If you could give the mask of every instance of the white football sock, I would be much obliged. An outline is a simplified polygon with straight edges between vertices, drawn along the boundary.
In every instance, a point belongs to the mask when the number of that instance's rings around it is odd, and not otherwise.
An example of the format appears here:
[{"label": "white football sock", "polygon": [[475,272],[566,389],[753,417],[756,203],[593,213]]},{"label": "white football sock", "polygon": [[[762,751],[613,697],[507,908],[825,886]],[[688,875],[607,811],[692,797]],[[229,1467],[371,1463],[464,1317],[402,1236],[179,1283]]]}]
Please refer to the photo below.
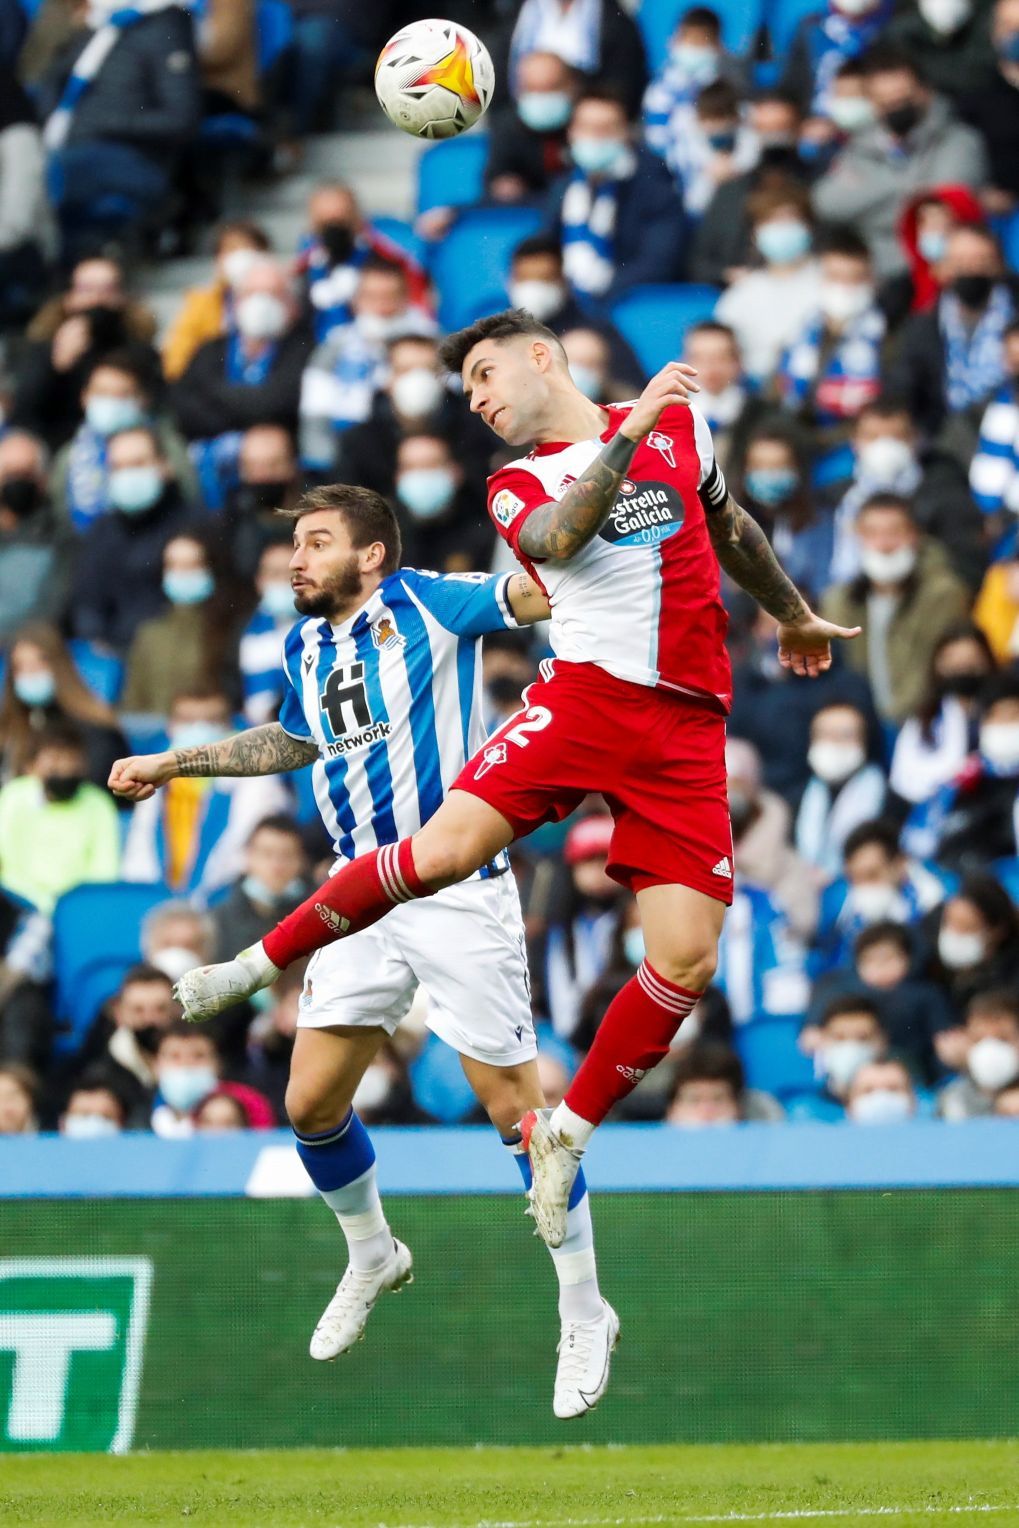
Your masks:
[{"label": "white football sock", "polygon": [[[548,1249],[552,1258],[559,1285],[559,1313],[561,1320],[584,1321],[593,1320],[601,1315],[603,1303],[598,1284],[589,1193],[585,1191],[579,1202],[567,1212],[567,1234],[561,1246]],[[505,1140],[504,1144],[515,1157],[526,1157],[522,1142]]]},{"label": "white football sock", "polygon": [[394,1239],[385,1217],[377,1187],[376,1169],[374,1165],[352,1182],[334,1190],[320,1190],[321,1197],[334,1212],[346,1239],[350,1266],[359,1270],[375,1269],[388,1260],[393,1251]]},{"label": "white football sock", "polygon": [[560,1102],[552,1111],[548,1124],[562,1143],[578,1155],[583,1152],[596,1128],[594,1124],[584,1119],[569,1108],[564,1102]]}]

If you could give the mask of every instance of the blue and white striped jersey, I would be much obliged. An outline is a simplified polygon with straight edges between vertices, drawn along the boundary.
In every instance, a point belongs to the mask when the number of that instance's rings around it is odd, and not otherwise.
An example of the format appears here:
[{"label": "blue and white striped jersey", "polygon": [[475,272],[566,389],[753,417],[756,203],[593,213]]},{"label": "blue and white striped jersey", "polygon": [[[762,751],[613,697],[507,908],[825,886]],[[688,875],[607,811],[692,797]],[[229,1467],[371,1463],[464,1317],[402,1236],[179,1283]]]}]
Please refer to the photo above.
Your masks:
[{"label": "blue and white striped jersey", "polygon": [[468,759],[486,740],[482,708],[480,639],[485,633],[517,625],[507,603],[508,575],[444,575],[404,568],[387,577],[355,616],[336,628],[323,618],[307,618],[289,631],[283,649],[285,688],[279,720],[287,734],[319,744],[320,756],[313,769],[316,800],[339,857],[349,859],[415,833],[434,813]]}]

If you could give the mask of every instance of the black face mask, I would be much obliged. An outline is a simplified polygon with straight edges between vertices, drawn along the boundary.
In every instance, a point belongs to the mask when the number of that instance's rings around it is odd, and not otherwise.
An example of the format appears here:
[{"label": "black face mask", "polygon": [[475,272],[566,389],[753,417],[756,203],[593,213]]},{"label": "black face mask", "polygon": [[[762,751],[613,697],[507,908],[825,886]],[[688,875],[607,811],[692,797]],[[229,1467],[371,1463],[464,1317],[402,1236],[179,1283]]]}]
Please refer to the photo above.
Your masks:
[{"label": "black face mask", "polygon": [[158,1025],[147,1025],[132,1031],[140,1048],[153,1056],[157,1052],[160,1040],[164,1032],[163,1028]]},{"label": "black face mask", "polygon": [[940,680],[939,687],[943,695],[969,699],[975,697],[979,692],[986,680],[987,675],[972,671],[968,672],[964,671],[944,676]]},{"label": "black face mask", "polygon": [[994,284],[994,278],[986,275],[972,274],[958,276],[951,282],[951,289],[962,305],[970,309],[976,310],[985,308],[989,302]]},{"label": "black face mask", "polygon": [[241,483],[232,496],[234,507],[240,514],[245,515],[271,511],[282,505],[290,485],[288,481],[277,482]]},{"label": "black face mask", "polygon": [[353,252],[355,240],[353,231],[347,224],[340,221],[332,221],[325,224],[320,228],[318,236],[328,254],[331,265],[345,264],[349,261]]},{"label": "black face mask", "polygon": [[895,136],[903,138],[913,131],[922,119],[924,112],[922,108],[913,102],[906,102],[883,113],[882,120],[886,128]]},{"label": "black face mask", "polygon": [[760,166],[773,170],[781,170],[795,173],[802,166],[796,144],[772,143],[764,146],[759,157]]},{"label": "black face mask", "polygon": [[42,778],[42,782],[45,794],[49,801],[55,803],[66,803],[72,801],[84,782],[84,776],[46,776]]},{"label": "black face mask", "polygon": [[19,519],[27,518],[38,508],[41,501],[41,491],[38,483],[34,478],[26,476],[10,476],[0,486],[0,500],[7,509]]}]

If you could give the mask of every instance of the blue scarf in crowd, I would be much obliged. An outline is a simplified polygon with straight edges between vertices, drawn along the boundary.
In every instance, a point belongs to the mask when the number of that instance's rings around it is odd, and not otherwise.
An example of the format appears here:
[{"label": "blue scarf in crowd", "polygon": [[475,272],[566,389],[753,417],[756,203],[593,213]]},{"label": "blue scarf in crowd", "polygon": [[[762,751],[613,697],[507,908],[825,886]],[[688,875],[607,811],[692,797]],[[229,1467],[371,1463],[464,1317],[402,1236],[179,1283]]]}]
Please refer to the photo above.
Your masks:
[{"label": "blue scarf in crowd", "polygon": [[108,510],[108,476],[106,462],[107,438],[83,421],[69,445],[66,490],[67,505],[75,531],[83,532],[102,514]]},{"label": "blue scarf in crowd", "polygon": [[822,368],[822,351],[825,335],[824,321],[820,313],[811,321],[795,343],[787,350],[780,363],[777,374],[781,397],[788,408],[803,409],[813,393],[815,423],[824,426],[855,417],[863,406],[877,396],[881,386],[881,353],[886,331],[885,318],[875,306],[850,323],[838,340]]},{"label": "blue scarf in crowd", "polygon": [[634,157],[628,153],[622,175],[594,181],[579,168],[574,170],[563,199],[561,215],[564,272],[575,292],[582,297],[601,298],[614,280],[616,266],[614,252],[618,201],[621,182],[632,177],[634,170]]},{"label": "blue scarf in crowd", "polygon": [[953,292],[943,292],[938,305],[940,327],[945,349],[945,385],[948,407],[954,413],[985,401],[1002,383],[1005,373],[1003,338],[1005,330],[1014,317],[1014,307],[1007,287],[999,282],[993,289],[990,299],[975,328],[968,330],[963,320],[961,304]]},{"label": "blue scarf in crowd", "polygon": [[112,5],[94,4],[89,8],[89,23],[94,28],[92,36],[74,63],[71,74],[65,84],[57,106],[46,122],[43,133],[44,146],[51,154],[64,146],[71,128],[74,112],[98,76],[109,55],[125,31],[146,17],[180,3],[180,0],[133,0],[132,4],[117,8]]}]

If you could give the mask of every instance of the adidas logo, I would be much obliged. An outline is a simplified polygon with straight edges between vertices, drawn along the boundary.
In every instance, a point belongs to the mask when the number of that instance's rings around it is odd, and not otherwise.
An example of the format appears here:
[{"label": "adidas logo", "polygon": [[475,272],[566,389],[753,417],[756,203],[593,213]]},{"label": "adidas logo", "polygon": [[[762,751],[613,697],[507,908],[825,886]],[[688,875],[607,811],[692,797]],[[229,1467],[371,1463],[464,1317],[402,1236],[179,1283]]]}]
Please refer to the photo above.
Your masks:
[{"label": "adidas logo", "polygon": [[639,1083],[646,1075],[646,1071],[640,1069],[617,1064],[616,1068],[617,1072],[633,1085]]},{"label": "adidas logo", "polygon": [[728,857],[724,856],[714,866],[711,873],[717,876],[730,879],[732,878],[732,870]]},{"label": "adidas logo", "polygon": [[315,910],[323,921],[337,936],[346,933],[350,926],[349,921],[333,909],[322,903],[315,903]]}]

